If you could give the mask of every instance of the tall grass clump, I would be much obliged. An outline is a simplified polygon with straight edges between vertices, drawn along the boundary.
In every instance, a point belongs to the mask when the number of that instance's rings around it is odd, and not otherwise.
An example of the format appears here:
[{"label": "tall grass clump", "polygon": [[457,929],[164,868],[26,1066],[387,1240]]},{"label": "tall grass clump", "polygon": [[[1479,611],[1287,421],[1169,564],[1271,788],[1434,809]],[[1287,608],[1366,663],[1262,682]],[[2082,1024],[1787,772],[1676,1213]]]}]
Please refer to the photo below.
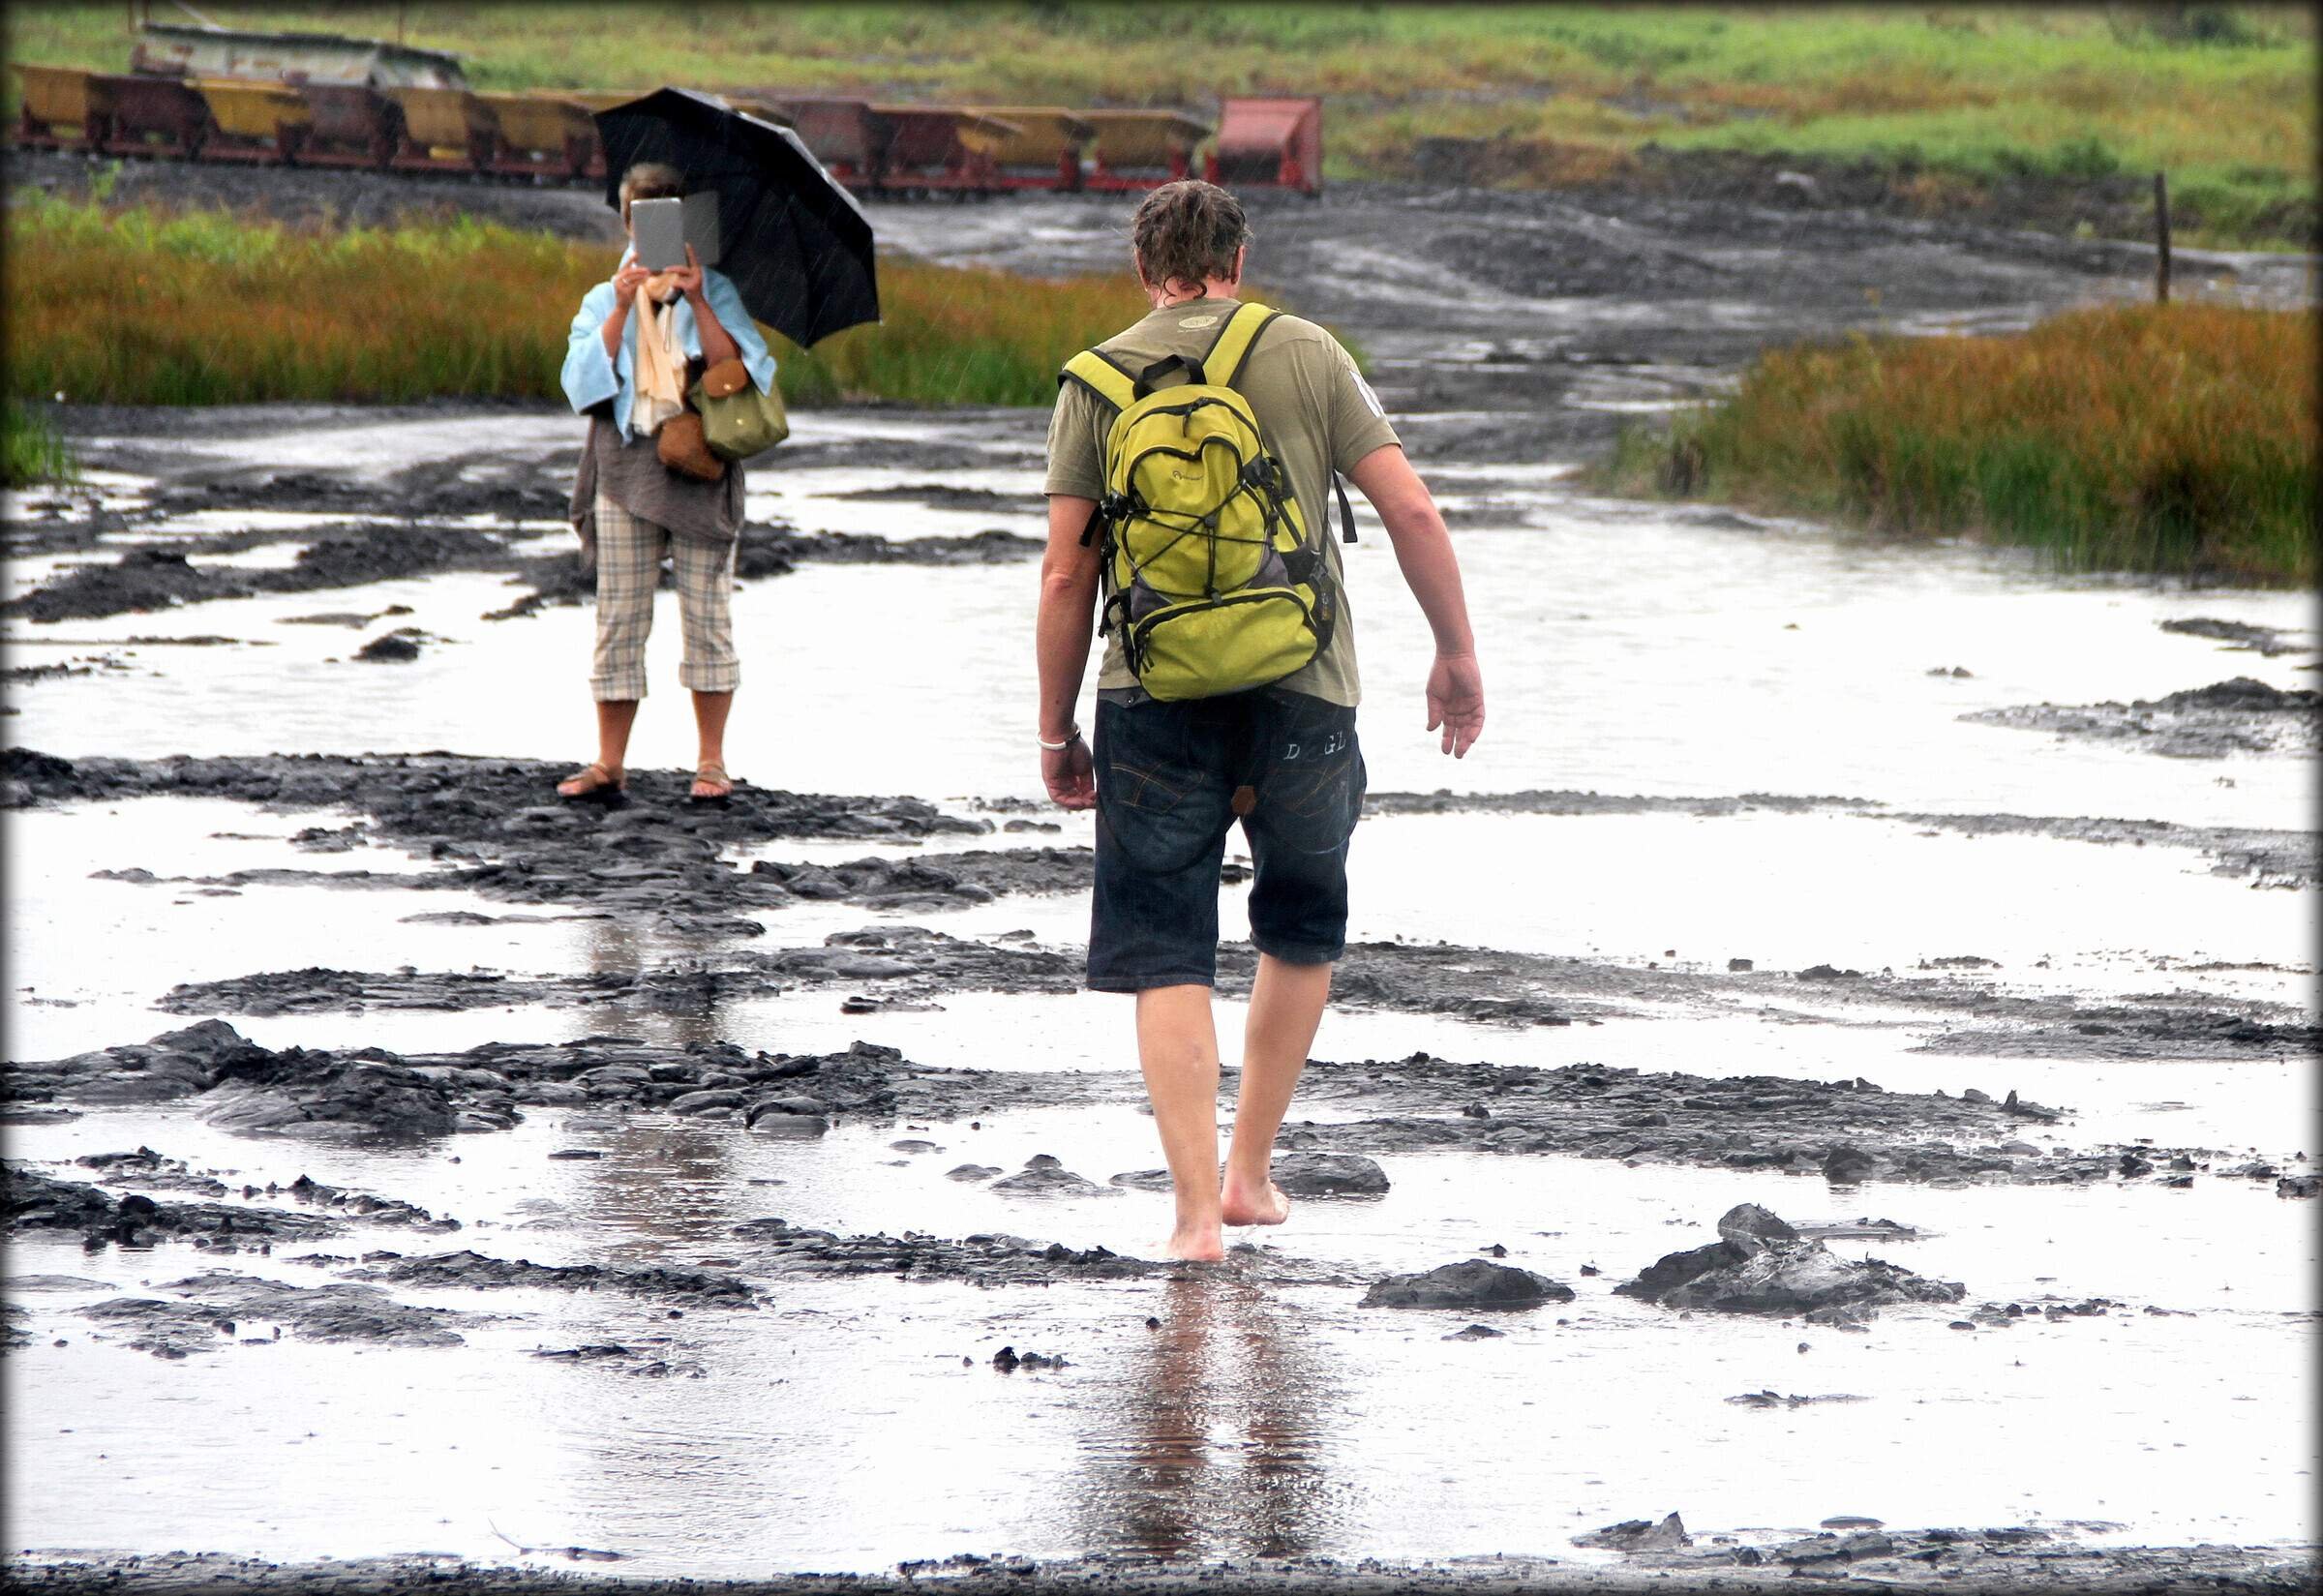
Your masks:
[{"label": "tall grass clump", "polygon": [[[464,218],[405,223],[392,227],[290,226],[223,212],[105,207],[28,193],[11,201],[0,276],[14,316],[6,391],[21,399],[56,395],[92,403],[188,405],[294,401],[398,403],[447,396],[557,400],[570,316],[585,293],[611,273],[614,250]],[[1047,405],[1058,367],[1075,350],[1119,331],[1141,308],[1126,276],[1057,281],[889,260],[881,265],[884,323],[849,330],[804,352],[778,346],[785,396],[799,406],[869,398],[921,404]]]},{"label": "tall grass clump", "polygon": [[1865,337],[1766,352],[1745,374],[1738,391],[1658,433],[1633,429],[1594,476],[1615,490],[1717,498],[1778,512],[1833,514],[1898,537],[1969,534],[2042,550],[2067,568],[2128,569],[2307,586],[2315,580],[2317,326],[2311,315],[2192,303],[2083,310],[2062,315],[2020,334],[1996,337]]},{"label": "tall grass clump", "polygon": [[0,397],[0,487],[17,488],[39,483],[70,480],[77,471],[75,457],[48,417],[10,397]]}]

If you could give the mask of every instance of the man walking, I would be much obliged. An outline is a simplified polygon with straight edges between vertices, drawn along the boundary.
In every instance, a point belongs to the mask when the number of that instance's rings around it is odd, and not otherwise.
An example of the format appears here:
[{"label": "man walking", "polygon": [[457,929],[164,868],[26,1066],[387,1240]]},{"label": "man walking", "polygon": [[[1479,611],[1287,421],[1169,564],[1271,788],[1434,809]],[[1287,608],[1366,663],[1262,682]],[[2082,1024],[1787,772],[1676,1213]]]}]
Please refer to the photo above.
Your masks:
[{"label": "man walking", "polygon": [[[1049,525],[1038,623],[1040,753],[1046,791],[1062,807],[1097,809],[1096,874],[1088,981],[1094,989],[1135,993],[1139,1057],[1173,1183],[1176,1212],[1169,1257],[1222,1257],[1222,1226],[1282,1223],[1289,1204],[1270,1179],[1272,1145],[1313,1040],[1345,935],[1347,848],[1366,787],[1355,729],[1359,678],[1331,511],[1353,536],[1340,474],[1351,479],[1378,513],[1437,649],[1426,685],[1427,724],[1445,753],[1462,757],[1483,729],[1483,691],[1455,556],[1439,514],[1352,358],[1320,327],[1238,301],[1250,232],[1240,203],[1218,186],[1186,180],[1154,190],[1132,222],[1133,266],[1154,312],[1067,369],[1047,442]],[[1217,900],[1225,835],[1240,817],[1252,849],[1251,939],[1259,955],[1246,1033],[1240,1094],[1222,1178],[1217,1158],[1220,1060],[1210,1003],[1218,941]],[[1093,750],[1073,721],[1101,587],[1107,627]],[[1196,385],[1176,405],[1171,376]]]}]

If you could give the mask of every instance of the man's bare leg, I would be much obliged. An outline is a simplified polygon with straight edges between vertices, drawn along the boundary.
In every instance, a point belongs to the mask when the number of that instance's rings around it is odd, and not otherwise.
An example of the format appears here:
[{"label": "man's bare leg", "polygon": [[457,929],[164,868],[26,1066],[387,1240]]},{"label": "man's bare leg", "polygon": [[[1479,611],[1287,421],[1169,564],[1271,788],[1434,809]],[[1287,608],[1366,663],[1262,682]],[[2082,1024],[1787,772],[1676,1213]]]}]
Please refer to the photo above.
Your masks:
[{"label": "man's bare leg", "polygon": [[1221,1197],[1221,1221],[1229,1225],[1278,1224],[1287,1217],[1290,1203],[1269,1179],[1273,1144],[1311,1049],[1328,997],[1333,967],[1328,964],[1291,964],[1261,953],[1250,1006],[1239,1097]]},{"label": "man's bare leg", "polygon": [[[639,700],[598,700],[595,705],[598,738],[597,762],[618,786],[624,772],[625,754],[639,708]],[[577,776],[560,783],[558,790],[564,796],[574,796],[586,783]]]},{"label": "man's bare leg", "polygon": [[1175,1227],[1165,1250],[1168,1257],[1197,1260],[1222,1259],[1217,1111],[1220,1067],[1209,987],[1195,983],[1140,990],[1136,995],[1136,1022],[1141,1066],[1171,1177],[1176,1208]]}]

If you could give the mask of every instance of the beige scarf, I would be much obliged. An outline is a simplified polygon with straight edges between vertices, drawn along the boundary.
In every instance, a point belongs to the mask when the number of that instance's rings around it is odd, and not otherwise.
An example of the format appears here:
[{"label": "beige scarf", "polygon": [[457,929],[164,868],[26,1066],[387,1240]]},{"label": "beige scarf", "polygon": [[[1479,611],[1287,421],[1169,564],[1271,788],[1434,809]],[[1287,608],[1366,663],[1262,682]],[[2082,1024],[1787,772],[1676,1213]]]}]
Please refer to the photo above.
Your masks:
[{"label": "beige scarf", "polygon": [[640,436],[653,436],[667,420],[684,410],[686,357],[679,343],[675,326],[676,286],[674,273],[664,273],[648,278],[638,290],[634,313],[638,338],[635,367],[635,390],[630,420],[631,431]]}]

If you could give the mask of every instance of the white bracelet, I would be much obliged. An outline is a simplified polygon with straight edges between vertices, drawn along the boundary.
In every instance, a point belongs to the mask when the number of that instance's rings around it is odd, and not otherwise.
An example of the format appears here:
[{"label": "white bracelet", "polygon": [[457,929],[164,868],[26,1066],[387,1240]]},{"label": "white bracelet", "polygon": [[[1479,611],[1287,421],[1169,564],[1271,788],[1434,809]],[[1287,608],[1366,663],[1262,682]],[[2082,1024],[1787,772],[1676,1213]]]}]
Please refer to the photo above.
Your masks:
[{"label": "white bracelet", "polygon": [[1076,726],[1062,741],[1052,742],[1037,738],[1040,747],[1045,751],[1064,751],[1081,739],[1082,733]]}]

